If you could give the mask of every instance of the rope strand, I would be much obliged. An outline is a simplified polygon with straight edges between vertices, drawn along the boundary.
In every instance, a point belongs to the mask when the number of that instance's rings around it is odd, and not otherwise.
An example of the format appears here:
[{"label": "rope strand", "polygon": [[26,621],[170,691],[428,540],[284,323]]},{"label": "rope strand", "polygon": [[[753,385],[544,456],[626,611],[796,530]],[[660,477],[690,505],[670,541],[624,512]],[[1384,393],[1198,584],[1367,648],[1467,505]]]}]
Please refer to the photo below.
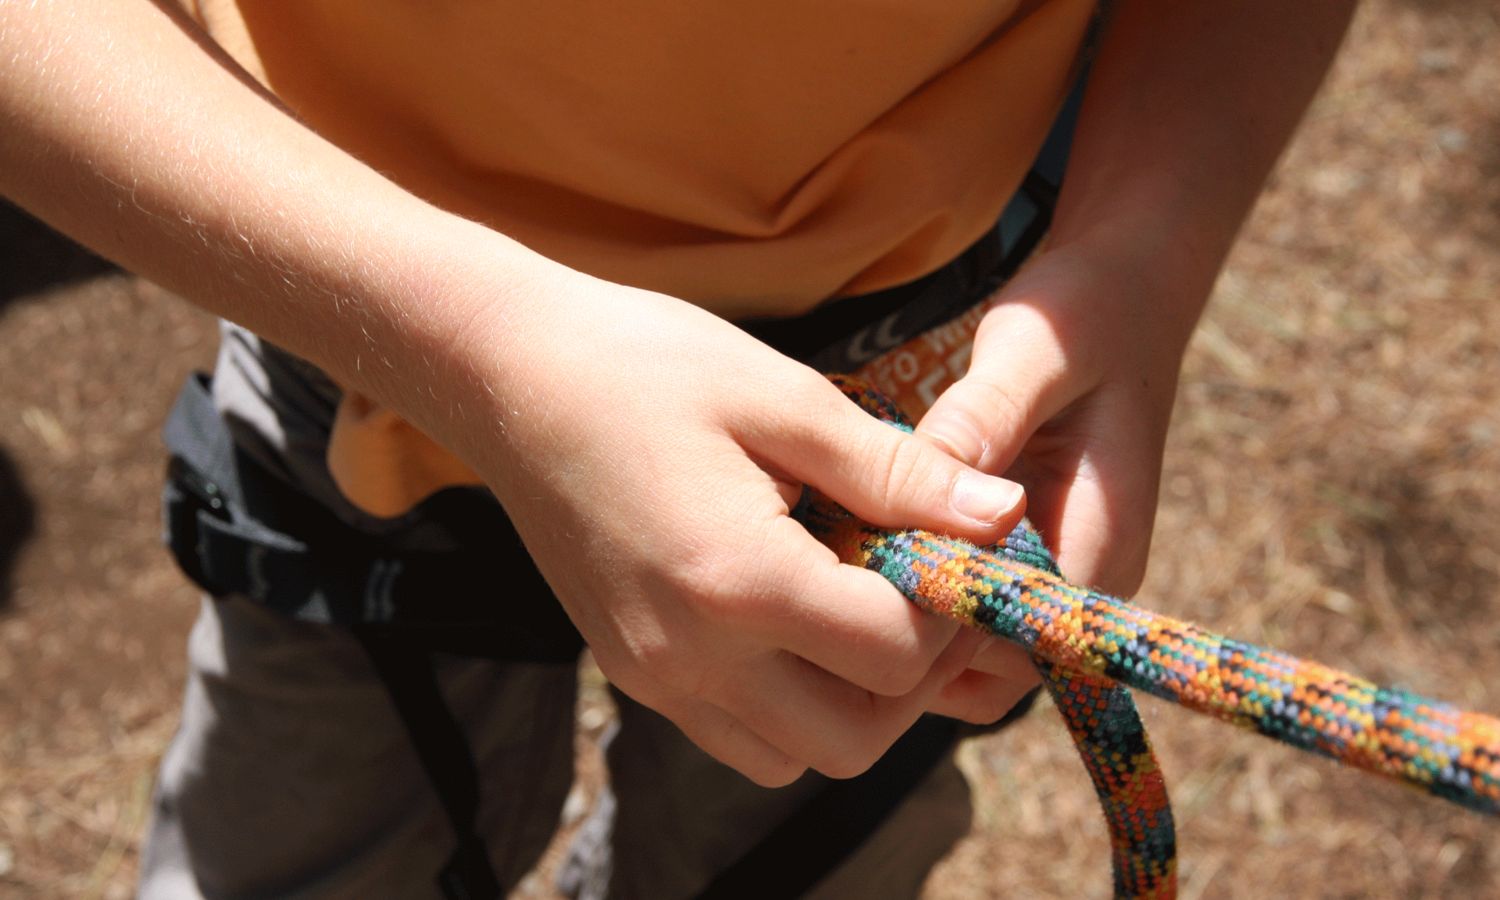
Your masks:
[{"label": "rope strand", "polygon": [[[1117,897],[1169,897],[1175,895],[1175,840],[1166,786],[1127,688],[1135,688],[1344,764],[1396,779],[1481,813],[1500,816],[1500,720],[1369,681],[1338,669],[1230,638],[1065,581],[1039,535],[1025,521],[1000,545],[981,549],[968,542],[921,530],[885,530],[863,523],[826,498],[809,491],[798,508],[797,517],[845,561],[881,573],[918,606],[1018,644],[1030,650],[1090,772],[1110,827]],[[834,378],[848,396],[872,414],[908,431],[910,426],[892,402],[856,379]]]}]

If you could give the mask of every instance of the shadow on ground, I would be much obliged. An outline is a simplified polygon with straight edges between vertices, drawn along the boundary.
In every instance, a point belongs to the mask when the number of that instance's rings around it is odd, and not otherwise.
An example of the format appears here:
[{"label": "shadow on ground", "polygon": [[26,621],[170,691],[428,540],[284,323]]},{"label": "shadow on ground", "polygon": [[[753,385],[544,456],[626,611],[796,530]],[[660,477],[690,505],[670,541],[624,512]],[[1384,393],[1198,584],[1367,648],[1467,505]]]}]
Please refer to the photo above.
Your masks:
[{"label": "shadow on ground", "polygon": [[115,265],[98,257],[59,234],[8,202],[0,199],[0,311],[12,301],[55,287],[115,270]]},{"label": "shadow on ground", "polygon": [[[115,266],[84,249],[8,202],[0,199],[0,314],[13,301],[114,270]],[[0,611],[9,605],[13,589],[12,577],[23,548],[36,530],[37,508],[16,463],[4,447],[0,445]]]},{"label": "shadow on ground", "polygon": [[34,533],[36,524],[36,505],[22,481],[19,471],[5,449],[0,448],[0,612],[8,606],[12,591],[12,576],[22,549]]}]

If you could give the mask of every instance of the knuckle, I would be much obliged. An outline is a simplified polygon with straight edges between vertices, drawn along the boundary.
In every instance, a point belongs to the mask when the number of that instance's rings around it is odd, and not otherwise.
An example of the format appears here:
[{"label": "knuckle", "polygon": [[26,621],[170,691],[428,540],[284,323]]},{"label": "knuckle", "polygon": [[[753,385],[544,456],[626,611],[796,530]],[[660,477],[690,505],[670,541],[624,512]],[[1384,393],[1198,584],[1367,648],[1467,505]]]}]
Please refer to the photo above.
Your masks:
[{"label": "knuckle", "polygon": [[867,697],[864,707],[838,743],[826,747],[826,752],[820,755],[816,769],[831,778],[854,778],[864,773],[880,760],[916,717],[901,718],[895,707],[874,697]]},{"label": "knuckle", "polygon": [[692,696],[701,693],[706,679],[702,666],[697,664],[685,650],[681,642],[672,640],[662,631],[654,630],[647,633],[638,633],[628,636],[625,643],[631,664],[644,675],[675,693]]},{"label": "knuckle", "polygon": [[973,425],[978,431],[985,422],[993,423],[991,427],[1003,431],[1023,429],[1028,420],[1030,409],[1011,392],[990,381],[984,380],[970,380],[966,382],[968,399],[964,412],[974,420]]},{"label": "knuckle", "polygon": [[787,614],[800,585],[806,584],[814,574],[812,568],[824,560],[806,553],[798,542],[801,527],[788,518],[781,516],[764,529],[746,529],[738,546],[698,562],[679,585],[691,606],[703,620],[719,625],[737,627],[759,634],[767,624]]},{"label": "knuckle", "polygon": [[874,683],[867,686],[872,692],[889,697],[900,697],[905,696],[916,690],[923,682],[929,671],[928,661],[921,658],[913,652],[906,655],[890,654],[888,663],[877,668],[871,679]]},{"label": "knuckle", "polygon": [[883,441],[874,452],[877,463],[874,470],[876,474],[875,498],[886,510],[895,510],[910,502],[912,493],[921,486],[921,477],[925,459],[924,446],[917,441],[905,438],[891,440],[882,434]]},{"label": "knuckle", "polygon": [[753,580],[739,555],[721,551],[702,553],[678,566],[669,578],[671,590],[698,614],[715,621],[735,621],[744,614],[745,601],[751,590]]}]

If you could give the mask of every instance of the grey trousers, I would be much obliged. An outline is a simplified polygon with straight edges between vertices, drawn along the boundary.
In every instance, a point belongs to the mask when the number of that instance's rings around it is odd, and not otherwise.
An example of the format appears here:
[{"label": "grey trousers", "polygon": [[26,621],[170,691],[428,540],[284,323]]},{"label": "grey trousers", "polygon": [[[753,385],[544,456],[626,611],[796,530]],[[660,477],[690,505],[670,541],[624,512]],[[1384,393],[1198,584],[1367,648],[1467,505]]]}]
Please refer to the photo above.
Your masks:
[{"label": "grey trousers", "polygon": [[[142,864],[140,895],[147,900],[190,898],[439,898],[434,877],[453,849],[452,834],[383,687],[357,642],[337,629],[294,622],[241,599],[205,601],[189,642],[190,667],[180,728],[162,762]],[[665,718],[620,697],[620,720],[606,751],[611,783],[575,840],[561,877],[560,892],[579,898],[690,898],[826,783],[813,774],[782,790],[761,789],[696,749]],[[571,667],[454,658],[440,659],[439,677],[446,699],[467,733],[481,774],[480,826],[502,885],[514,890],[550,841],[572,780],[576,671]],[[814,889],[814,897],[913,897],[929,870],[967,830],[971,812],[967,787],[950,758],[931,772],[867,842]]]}]

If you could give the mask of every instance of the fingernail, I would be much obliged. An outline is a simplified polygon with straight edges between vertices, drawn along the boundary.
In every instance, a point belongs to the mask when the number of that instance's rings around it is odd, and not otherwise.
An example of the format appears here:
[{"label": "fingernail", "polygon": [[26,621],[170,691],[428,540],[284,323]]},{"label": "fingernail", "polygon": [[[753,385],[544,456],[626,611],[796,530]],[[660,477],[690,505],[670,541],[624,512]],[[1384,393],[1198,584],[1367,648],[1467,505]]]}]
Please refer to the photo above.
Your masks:
[{"label": "fingernail", "polygon": [[961,472],[955,481],[951,495],[952,507],[961,514],[984,524],[992,524],[1010,512],[1021,502],[1024,492],[1020,485],[998,478],[971,471]]}]

